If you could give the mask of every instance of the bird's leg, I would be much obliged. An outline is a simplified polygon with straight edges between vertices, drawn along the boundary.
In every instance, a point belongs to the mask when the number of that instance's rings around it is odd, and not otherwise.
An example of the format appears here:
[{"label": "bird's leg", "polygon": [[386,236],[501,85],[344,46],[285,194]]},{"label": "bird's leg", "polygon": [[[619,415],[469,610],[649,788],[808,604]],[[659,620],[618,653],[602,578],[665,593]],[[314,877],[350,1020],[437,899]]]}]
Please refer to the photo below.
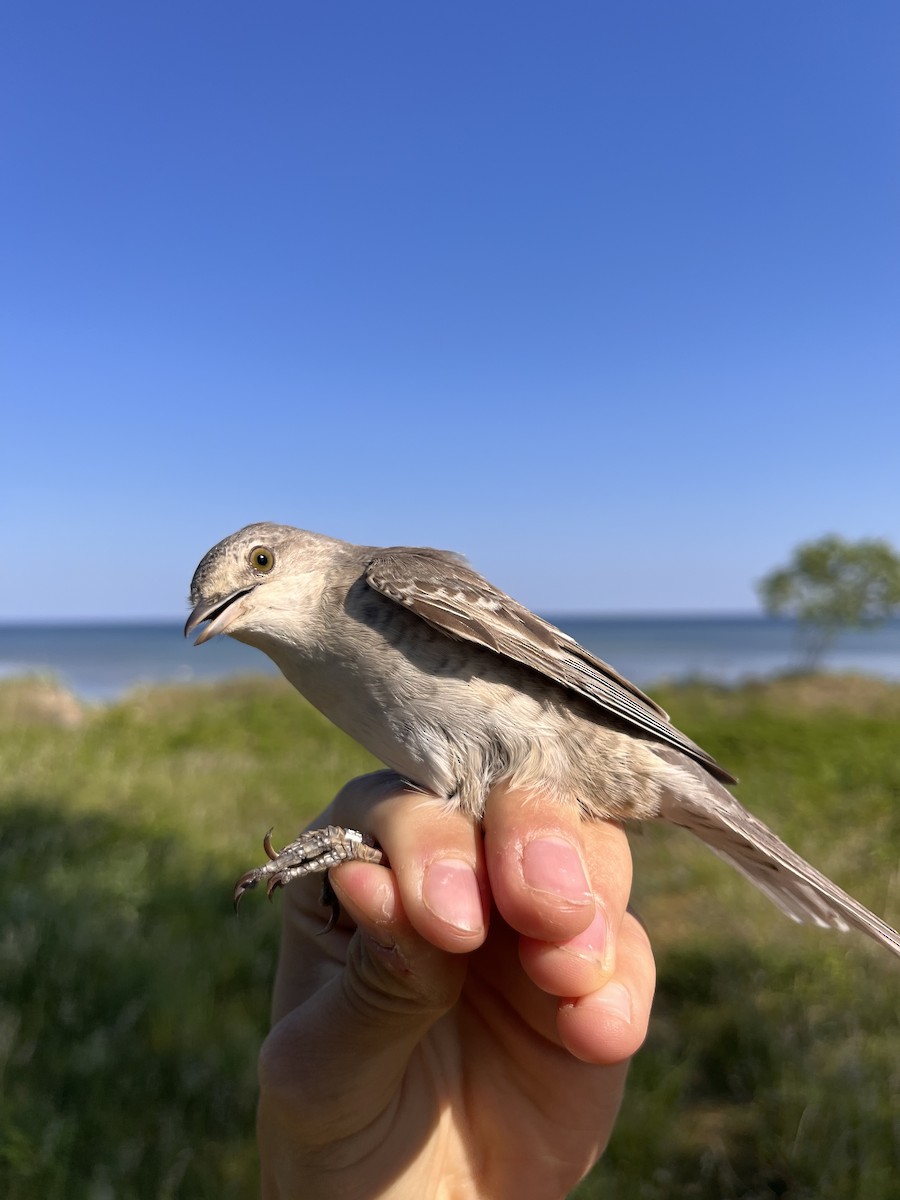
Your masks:
[{"label": "bird's leg", "polygon": [[[277,853],[271,845],[271,829],[266,833],[263,845],[269,861],[263,865],[247,872],[237,881],[234,891],[234,902],[236,910],[244,893],[255,888],[261,879],[265,879],[268,897],[278,888],[301,876],[317,872],[325,872],[342,862],[353,860],[380,863],[384,861],[384,854],[374,844],[372,839],[358,831],[329,825],[323,828],[305,832]],[[321,902],[331,907],[333,916],[327,928],[331,928],[339,912],[337,901],[326,875]]]}]

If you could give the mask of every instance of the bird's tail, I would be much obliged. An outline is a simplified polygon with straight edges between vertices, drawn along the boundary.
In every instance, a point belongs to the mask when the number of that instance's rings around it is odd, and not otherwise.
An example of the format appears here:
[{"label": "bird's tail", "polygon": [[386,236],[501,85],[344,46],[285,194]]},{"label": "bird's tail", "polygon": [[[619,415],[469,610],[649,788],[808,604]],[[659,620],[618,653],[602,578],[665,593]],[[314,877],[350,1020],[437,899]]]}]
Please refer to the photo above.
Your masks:
[{"label": "bird's tail", "polygon": [[[846,930],[852,927],[860,930],[900,957],[900,934],[809,864],[748,811],[721,785],[694,763],[689,763],[693,783],[699,784],[677,794],[667,790],[659,815],[661,819],[688,829],[745,876],[791,918],[799,922],[811,921],[820,926]],[[679,767],[687,767],[682,755]]]}]

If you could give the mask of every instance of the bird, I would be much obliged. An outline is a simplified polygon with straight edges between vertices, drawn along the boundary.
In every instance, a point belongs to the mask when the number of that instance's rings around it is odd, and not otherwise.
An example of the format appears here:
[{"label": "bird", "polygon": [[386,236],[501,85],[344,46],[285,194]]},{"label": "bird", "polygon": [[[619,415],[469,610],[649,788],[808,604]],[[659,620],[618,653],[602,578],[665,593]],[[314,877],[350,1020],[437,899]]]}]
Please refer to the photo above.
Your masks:
[{"label": "bird", "polygon": [[[414,788],[479,821],[495,785],[545,793],[589,819],[666,822],[687,829],[745,876],[793,920],[844,930],[854,926],[900,957],[900,934],[803,859],[738,801],[726,787],[738,781],[709,754],[680,731],[652,698],[565,633],[491,584],[454,552],[422,547],[364,547],[289,525],[263,522],[246,525],[207,551],[193,575],[185,637],[202,626],[195,645],[222,633],[263,651],[307,700]],[[300,875],[326,869],[352,857],[378,862],[382,854],[365,832],[331,826],[304,834],[279,853],[264,839],[268,862],[239,879],[235,899],[266,877],[270,891]]]}]

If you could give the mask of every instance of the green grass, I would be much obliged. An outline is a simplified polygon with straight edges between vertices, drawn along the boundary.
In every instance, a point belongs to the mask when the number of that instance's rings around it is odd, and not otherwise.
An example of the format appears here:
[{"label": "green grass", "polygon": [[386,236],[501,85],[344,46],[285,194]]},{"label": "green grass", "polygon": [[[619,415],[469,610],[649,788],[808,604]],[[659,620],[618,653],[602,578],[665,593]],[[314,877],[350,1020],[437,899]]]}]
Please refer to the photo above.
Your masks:
[{"label": "green grass", "polygon": [[[234,878],[259,858],[260,835],[274,823],[276,841],[294,832],[351,776],[373,762],[279,682],[244,682],[217,687],[146,691],[110,708],[83,712],[48,684],[5,684],[0,694],[0,1194],[12,1200],[248,1197],[258,1190],[254,1143],[255,1057],[265,1026],[277,941],[277,914],[267,904],[247,904],[235,922],[230,899]],[[704,848],[680,832],[653,829],[634,839],[637,904],[659,956],[660,986],[649,1041],[635,1062],[623,1113],[606,1159],[576,1193],[582,1200],[789,1198],[793,1200],[889,1200],[900,1176],[900,1029],[897,962],[862,938],[795,926]],[[796,679],[729,692],[695,685],[658,694],[678,724],[744,779],[739,796],[805,855],[895,925],[900,917],[900,756],[897,751],[900,690],[873,681]]]}]

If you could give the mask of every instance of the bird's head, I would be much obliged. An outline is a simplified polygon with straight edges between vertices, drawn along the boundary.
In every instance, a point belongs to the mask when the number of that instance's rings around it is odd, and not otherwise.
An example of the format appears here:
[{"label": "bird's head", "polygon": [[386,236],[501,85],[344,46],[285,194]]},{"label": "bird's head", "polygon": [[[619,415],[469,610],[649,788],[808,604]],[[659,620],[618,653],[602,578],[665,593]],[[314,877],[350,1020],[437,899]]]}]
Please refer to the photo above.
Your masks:
[{"label": "bird's head", "polygon": [[194,644],[200,644],[221,633],[261,647],[269,639],[290,640],[298,633],[311,602],[320,597],[327,580],[327,561],[342,543],[293,527],[264,522],[246,526],[213,546],[202,559],[193,576],[190,592],[191,613],[184,628],[185,637],[206,622]]}]

